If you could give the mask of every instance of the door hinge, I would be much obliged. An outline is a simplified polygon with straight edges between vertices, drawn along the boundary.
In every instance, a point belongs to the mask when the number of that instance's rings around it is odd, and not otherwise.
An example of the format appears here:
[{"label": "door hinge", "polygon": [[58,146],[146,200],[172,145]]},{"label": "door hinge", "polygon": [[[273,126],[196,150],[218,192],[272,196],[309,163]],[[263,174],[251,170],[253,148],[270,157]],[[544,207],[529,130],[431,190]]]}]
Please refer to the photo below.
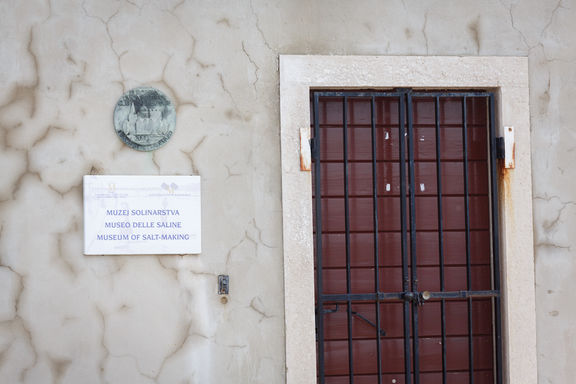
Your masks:
[{"label": "door hinge", "polygon": [[505,145],[504,138],[502,137],[498,137],[495,139],[496,149],[496,158],[499,159],[505,159]]},{"label": "door hinge", "polygon": [[310,138],[309,143],[310,145],[310,149],[312,157],[314,158],[316,154],[316,140],[314,138]]}]

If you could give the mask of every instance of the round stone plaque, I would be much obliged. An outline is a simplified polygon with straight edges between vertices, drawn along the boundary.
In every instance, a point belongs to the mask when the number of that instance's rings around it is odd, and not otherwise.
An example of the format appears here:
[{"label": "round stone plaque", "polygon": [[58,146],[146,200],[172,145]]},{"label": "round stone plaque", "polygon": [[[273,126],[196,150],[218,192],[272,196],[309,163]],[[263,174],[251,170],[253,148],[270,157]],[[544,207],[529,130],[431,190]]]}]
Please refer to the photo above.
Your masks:
[{"label": "round stone plaque", "polygon": [[114,112],[114,125],[117,134],[125,144],[134,149],[141,151],[152,151],[157,149],[166,143],[173,134],[175,128],[176,114],[174,106],[170,100],[160,91],[151,87],[139,87],[130,90],[123,95],[117,103]]}]

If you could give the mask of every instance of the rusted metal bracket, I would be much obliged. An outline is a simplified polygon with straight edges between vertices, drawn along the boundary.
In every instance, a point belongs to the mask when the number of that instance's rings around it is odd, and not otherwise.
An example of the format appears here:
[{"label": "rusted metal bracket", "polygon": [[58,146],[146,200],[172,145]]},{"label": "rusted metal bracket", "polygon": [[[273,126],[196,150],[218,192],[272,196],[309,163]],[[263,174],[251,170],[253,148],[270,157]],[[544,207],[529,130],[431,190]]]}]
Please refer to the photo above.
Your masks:
[{"label": "rusted metal bracket", "polygon": [[300,128],[300,167],[301,171],[311,171],[311,155],[310,132],[310,128]]},{"label": "rusted metal bracket", "polygon": [[497,158],[504,160],[504,169],[515,169],[515,148],[514,127],[510,126],[504,126],[504,137],[496,138],[496,146]]},{"label": "rusted metal bracket", "polygon": [[504,167],[508,169],[515,169],[515,146],[514,127],[510,126],[505,126],[504,129],[505,159],[504,157]]}]

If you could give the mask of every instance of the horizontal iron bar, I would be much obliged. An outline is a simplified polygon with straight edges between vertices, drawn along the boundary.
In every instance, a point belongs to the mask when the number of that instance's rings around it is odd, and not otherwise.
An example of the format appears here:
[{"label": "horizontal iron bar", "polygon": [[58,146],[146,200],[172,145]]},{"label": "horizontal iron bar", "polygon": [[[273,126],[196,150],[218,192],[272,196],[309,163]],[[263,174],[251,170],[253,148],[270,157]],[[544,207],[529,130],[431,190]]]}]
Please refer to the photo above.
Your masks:
[{"label": "horizontal iron bar", "polygon": [[[342,199],[346,196],[339,194],[334,194],[322,193],[322,198]],[[437,194],[433,193],[422,192],[416,191],[416,197],[429,197],[431,198],[439,196]],[[366,193],[362,194],[349,194],[349,198],[356,198],[369,199],[373,197]],[[387,194],[381,193],[376,196],[379,198],[383,198],[400,197],[399,193],[391,193]],[[456,198],[460,197],[464,197],[467,195],[461,194],[442,194],[442,197],[454,197]],[[472,197],[482,197],[487,196],[487,194],[481,193],[469,193],[467,196]]]},{"label": "horizontal iron bar", "polygon": [[385,293],[380,292],[380,293],[353,294],[321,294],[319,298],[324,302],[330,301],[365,301],[370,300],[374,301],[377,300],[396,299],[400,299],[404,296],[402,292],[394,293]]},{"label": "horizontal iron bar", "polygon": [[[331,231],[323,231],[322,234],[341,234],[345,232],[339,230],[335,231],[333,230]],[[489,228],[475,228],[470,230],[470,232],[485,232],[489,230]],[[428,229],[424,230],[420,229],[421,230],[417,230],[417,233],[424,233],[439,232],[435,229]],[[464,232],[463,230],[457,229],[444,229],[443,232],[449,232],[453,233]],[[396,230],[380,230],[379,233],[398,233],[402,231]],[[350,233],[372,233],[374,232],[363,230],[351,230]]]},{"label": "horizontal iron bar", "polygon": [[[331,91],[314,91],[314,94],[317,94],[321,97],[342,97],[346,96],[351,97],[398,97],[408,92],[406,91],[365,91],[353,92]],[[417,97],[465,97],[487,97],[492,95],[493,93],[484,91],[472,92],[459,92],[425,91],[421,92],[417,91],[412,91],[411,94],[412,98]]]},{"label": "horizontal iron bar", "polygon": [[[370,164],[373,162],[370,158],[365,160],[348,160],[349,164]],[[341,164],[343,161],[336,159],[324,159],[319,163],[324,164]],[[397,164],[399,159],[389,159],[391,160],[381,159],[383,160],[378,159],[375,163],[380,164],[392,163]],[[441,159],[442,163],[463,163],[462,157],[459,159]],[[418,160],[415,162],[421,164],[419,163],[435,164],[437,160],[433,159],[425,159],[423,160]],[[469,159],[467,163],[483,163],[487,164],[486,160],[479,160]]]},{"label": "horizontal iron bar", "polygon": [[411,93],[412,98],[423,97],[465,97],[463,96],[470,97],[487,97],[493,94],[490,92],[478,91],[480,92],[418,92],[416,91]]},{"label": "horizontal iron bar", "polygon": [[429,292],[430,298],[445,299],[460,298],[483,297],[500,297],[499,291],[495,290],[481,290],[479,291],[454,291],[448,292],[450,291],[440,292]]},{"label": "horizontal iron bar", "polygon": [[[411,292],[380,292],[376,293],[356,294],[321,294],[319,298],[322,302],[347,301],[368,301],[398,299],[404,299],[406,293],[413,293]],[[430,299],[452,299],[478,297],[500,297],[499,291],[495,290],[463,291],[429,292],[430,296]],[[415,292],[415,294],[419,294],[422,292]]]},{"label": "horizontal iron bar", "polygon": [[327,91],[315,91],[313,92],[321,97],[342,97],[346,96],[351,97],[373,97],[371,96],[380,97],[399,97],[404,93],[395,91],[385,92],[381,92],[375,91],[377,92],[349,92]]}]

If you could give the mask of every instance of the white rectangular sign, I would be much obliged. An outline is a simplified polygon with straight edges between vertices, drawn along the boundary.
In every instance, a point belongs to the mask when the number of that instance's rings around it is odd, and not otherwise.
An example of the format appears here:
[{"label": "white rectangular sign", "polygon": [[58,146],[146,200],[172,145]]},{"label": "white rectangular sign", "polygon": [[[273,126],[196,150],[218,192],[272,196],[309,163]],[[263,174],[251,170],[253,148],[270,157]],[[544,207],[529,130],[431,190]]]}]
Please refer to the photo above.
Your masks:
[{"label": "white rectangular sign", "polygon": [[201,252],[201,193],[200,176],[121,176],[87,175],[84,178],[84,254],[89,255],[158,254],[196,254]]}]

